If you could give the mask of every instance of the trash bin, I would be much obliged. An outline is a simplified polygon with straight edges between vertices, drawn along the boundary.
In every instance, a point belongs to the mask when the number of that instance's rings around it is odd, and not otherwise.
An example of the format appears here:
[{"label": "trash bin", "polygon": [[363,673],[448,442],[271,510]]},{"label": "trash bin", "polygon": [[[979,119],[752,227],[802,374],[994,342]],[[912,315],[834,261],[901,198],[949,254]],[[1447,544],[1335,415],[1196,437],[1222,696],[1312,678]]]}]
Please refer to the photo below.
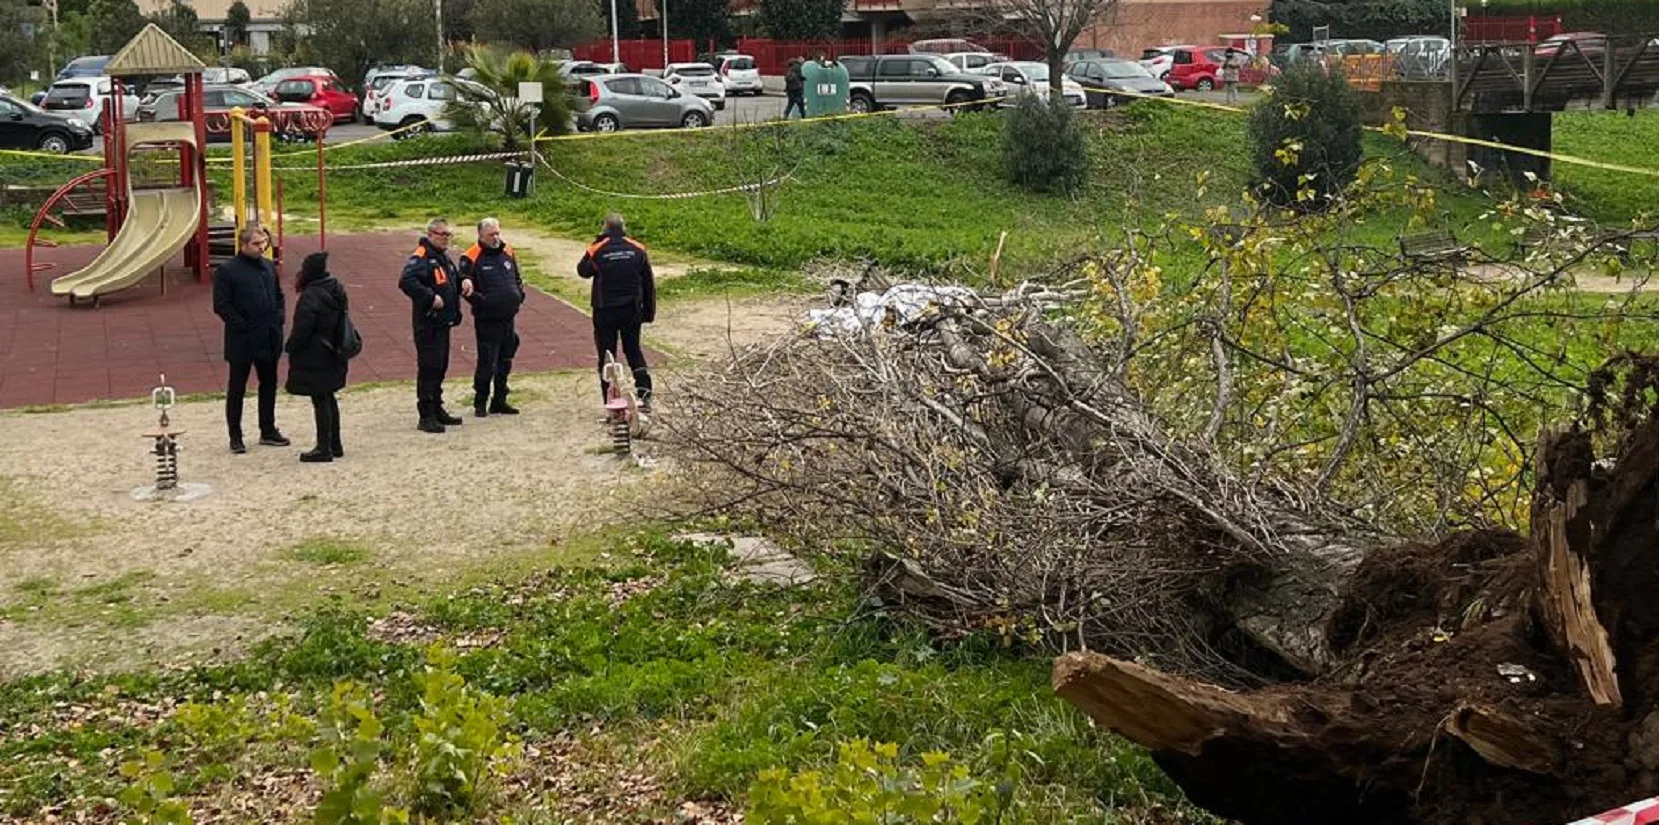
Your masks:
[{"label": "trash bin", "polygon": [[848,70],[837,62],[820,62],[808,59],[801,67],[804,84],[804,104],[807,118],[846,113],[850,89]]},{"label": "trash bin", "polygon": [[530,161],[507,161],[506,166],[507,171],[506,182],[506,195],[513,198],[523,198],[530,197],[533,193],[534,179],[534,163]]}]

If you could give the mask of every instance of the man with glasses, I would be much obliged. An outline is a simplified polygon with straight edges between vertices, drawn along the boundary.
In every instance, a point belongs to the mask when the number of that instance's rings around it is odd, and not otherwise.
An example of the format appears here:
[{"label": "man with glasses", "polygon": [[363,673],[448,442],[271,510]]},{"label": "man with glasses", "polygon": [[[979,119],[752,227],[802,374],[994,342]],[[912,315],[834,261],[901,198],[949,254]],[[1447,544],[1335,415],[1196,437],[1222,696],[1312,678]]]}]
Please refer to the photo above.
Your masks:
[{"label": "man with glasses", "polygon": [[478,241],[463,253],[459,265],[463,296],[469,301],[476,335],[477,359],[474,380],[474,412],[480,419],[491,414],[516,415],[519,411],[508,403],[508,379],[520,341],[513,322],[526,296],[522,276],[513,251],[503,240],[499,219],[487,216],[477,224]]},{"label": "man with glasses", "polygon": [[445,218],[435,218],[428,222],[426,231],[402,271],[399,287],[412,301],[413,331],[417,357],[417,407],[419,415],[418,430],[428,433],[444,433],[446,426],[462,425],[462,419],[451,414],[443,407],[442,384],[448,369],[450,350],[450,329],[460,323],[461,280],[455,265],[446,254],[453,234]]},{"label": "man with glasses", "polygon": [[258,420],[261,445],[285,447],[291,444],[275,426],[278,361],[282,352],[285,305],[273,263],[265,254],[270,238],[263,227],[249,222],[238,235],[238,254],[216,267],[213,278],[213,310],[225,323],[224,356],[230,367],[226,398],[226,416],[231,453],[246,453],[241,426],[246,388],[250,372],[258,372]]}]

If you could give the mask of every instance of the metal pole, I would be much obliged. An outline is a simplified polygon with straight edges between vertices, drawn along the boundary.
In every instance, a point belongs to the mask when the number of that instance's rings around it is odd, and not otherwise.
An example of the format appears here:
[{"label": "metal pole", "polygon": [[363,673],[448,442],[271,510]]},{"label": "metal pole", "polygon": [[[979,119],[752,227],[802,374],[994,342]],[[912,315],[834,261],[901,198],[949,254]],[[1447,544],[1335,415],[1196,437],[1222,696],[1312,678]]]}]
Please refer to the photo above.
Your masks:
[{"label": "metal pole", "polygon": [[444,72],[445,44],[442,10],[442,0],[433,0],[434,4],[437,30],[437,67],[440,75]]},{"label": "metal pole", "polygon": [[659,12],[659,20],[662,30],[663,64],[663,68],[665,72],[669,64],[669,49],[668,12],[668,0],[659,0],[660,5]]},{"label": "metal pole", "polygon": [[612,63],[620,63],[619,48],[619,34],[617,8],[616,0],[610,0],[611,26],[612,42],[613,46]]},{"label": "metal pole", "polygon": [[1456,111],[1457,107],[1458,81],[1458,11],[1457,0],[1451,0],[1450,7],[1450,26],[1448,71],[1452,89],[1452,110]]}]

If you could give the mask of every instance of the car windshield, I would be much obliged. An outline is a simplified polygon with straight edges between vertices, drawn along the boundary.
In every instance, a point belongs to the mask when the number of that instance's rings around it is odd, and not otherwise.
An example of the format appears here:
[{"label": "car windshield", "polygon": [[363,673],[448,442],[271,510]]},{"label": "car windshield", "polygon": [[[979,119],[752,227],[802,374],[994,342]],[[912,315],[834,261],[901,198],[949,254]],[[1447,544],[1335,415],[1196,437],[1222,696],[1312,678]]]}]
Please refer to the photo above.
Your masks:
[{"label": "car windshield", "polygon": [[942,74],[958,74],[961,70],[957,66],[944,58],[936,55],[926,55],[921,57]]},{"label": "car windshield", "polygon": [[731,70],[738,71],[748,71],[756,68],[754,60],[747,57],[742,57],[729,60],[727,65]]},{"label": "car windshield", "polygon": [[1129,61],[1113,61],[1100,63],[1106,77],[1113,79],[1146,78],[1152,76],[1144,67],[1137,63]]},{"label": "car windshield", "polygon": [[0,96],[0,100],[5,102],[16,108],[26,112],[39,114],[44,111],[26,100],[7,96]]},{"label": "car windshield", "polygon": [[82,83],[61,83],[52,85],[45,98],[47,102],[62,102],[72,100],[78,100],[86,98],[90,95],[90,85]]},{"label": "car windshield", "polygon": [[1031,82],[1037,84],[1047,83],[1050,77],[1048,65],[1040,63],[1022,63],[1013,65]]},{"label": "car windshield", "polygon": [[694,65],[678,66],[673,70],[675,74],[686,77],[697,77],[712,76],[717,74],[712,66],[701,64]]},{"label": "car windshield", "polygon": [[1168,50],[1157,48],[1145,49],[1141,56],[1141,60],[1150,60],[1165,56],[1169,53]]},{"label": "car windshield", "polygon": [[73,60],[65,66],[61,73],[64,77],[91,76],[101,74],[111,57],[85,57]]}]

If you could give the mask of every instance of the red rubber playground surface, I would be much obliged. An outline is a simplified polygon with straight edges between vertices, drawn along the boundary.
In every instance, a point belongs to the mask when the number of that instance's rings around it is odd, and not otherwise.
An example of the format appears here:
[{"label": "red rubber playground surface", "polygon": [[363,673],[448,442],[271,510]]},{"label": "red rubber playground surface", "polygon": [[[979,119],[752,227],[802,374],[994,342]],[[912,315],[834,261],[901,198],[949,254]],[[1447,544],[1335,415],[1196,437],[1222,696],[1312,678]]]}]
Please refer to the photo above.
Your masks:
[{"label": "red rubber playground surface", "polygon": [[[58,264],[54,269],[36,273],[35,292],[27,291],[23,249],[0,251],[0,408],[147,397],[162,372],[179,393],[222,391],[228,370],[222,356],[223,326],[211,308],[211,283],[197,283],[177,255],[168,267],[166,293],[154,277],[132,289],[105,296],[98,307],[69,307],[66,299],[50,295],[50,280],[90,262],[101,246],[78,246],[43,250],[36,259]],[[415,365],[408,300],[397,288],[398,275],[418,237],[413,232],[329,236],[330,269],[349,289],[353,319],[364,338],[364,352],[351,364],[350,382],[414,379]],[[594,360],[591,322],[584,314],[562,302],[532,289],[517,321],[521,343],[514,372],[592,367]],[[448,383],[469,385],[476,354],[469,319],[455,332]],[[289,238],[282,284],[292,314],[294,277],[304,256],[317,249],[316,238]]]}]

